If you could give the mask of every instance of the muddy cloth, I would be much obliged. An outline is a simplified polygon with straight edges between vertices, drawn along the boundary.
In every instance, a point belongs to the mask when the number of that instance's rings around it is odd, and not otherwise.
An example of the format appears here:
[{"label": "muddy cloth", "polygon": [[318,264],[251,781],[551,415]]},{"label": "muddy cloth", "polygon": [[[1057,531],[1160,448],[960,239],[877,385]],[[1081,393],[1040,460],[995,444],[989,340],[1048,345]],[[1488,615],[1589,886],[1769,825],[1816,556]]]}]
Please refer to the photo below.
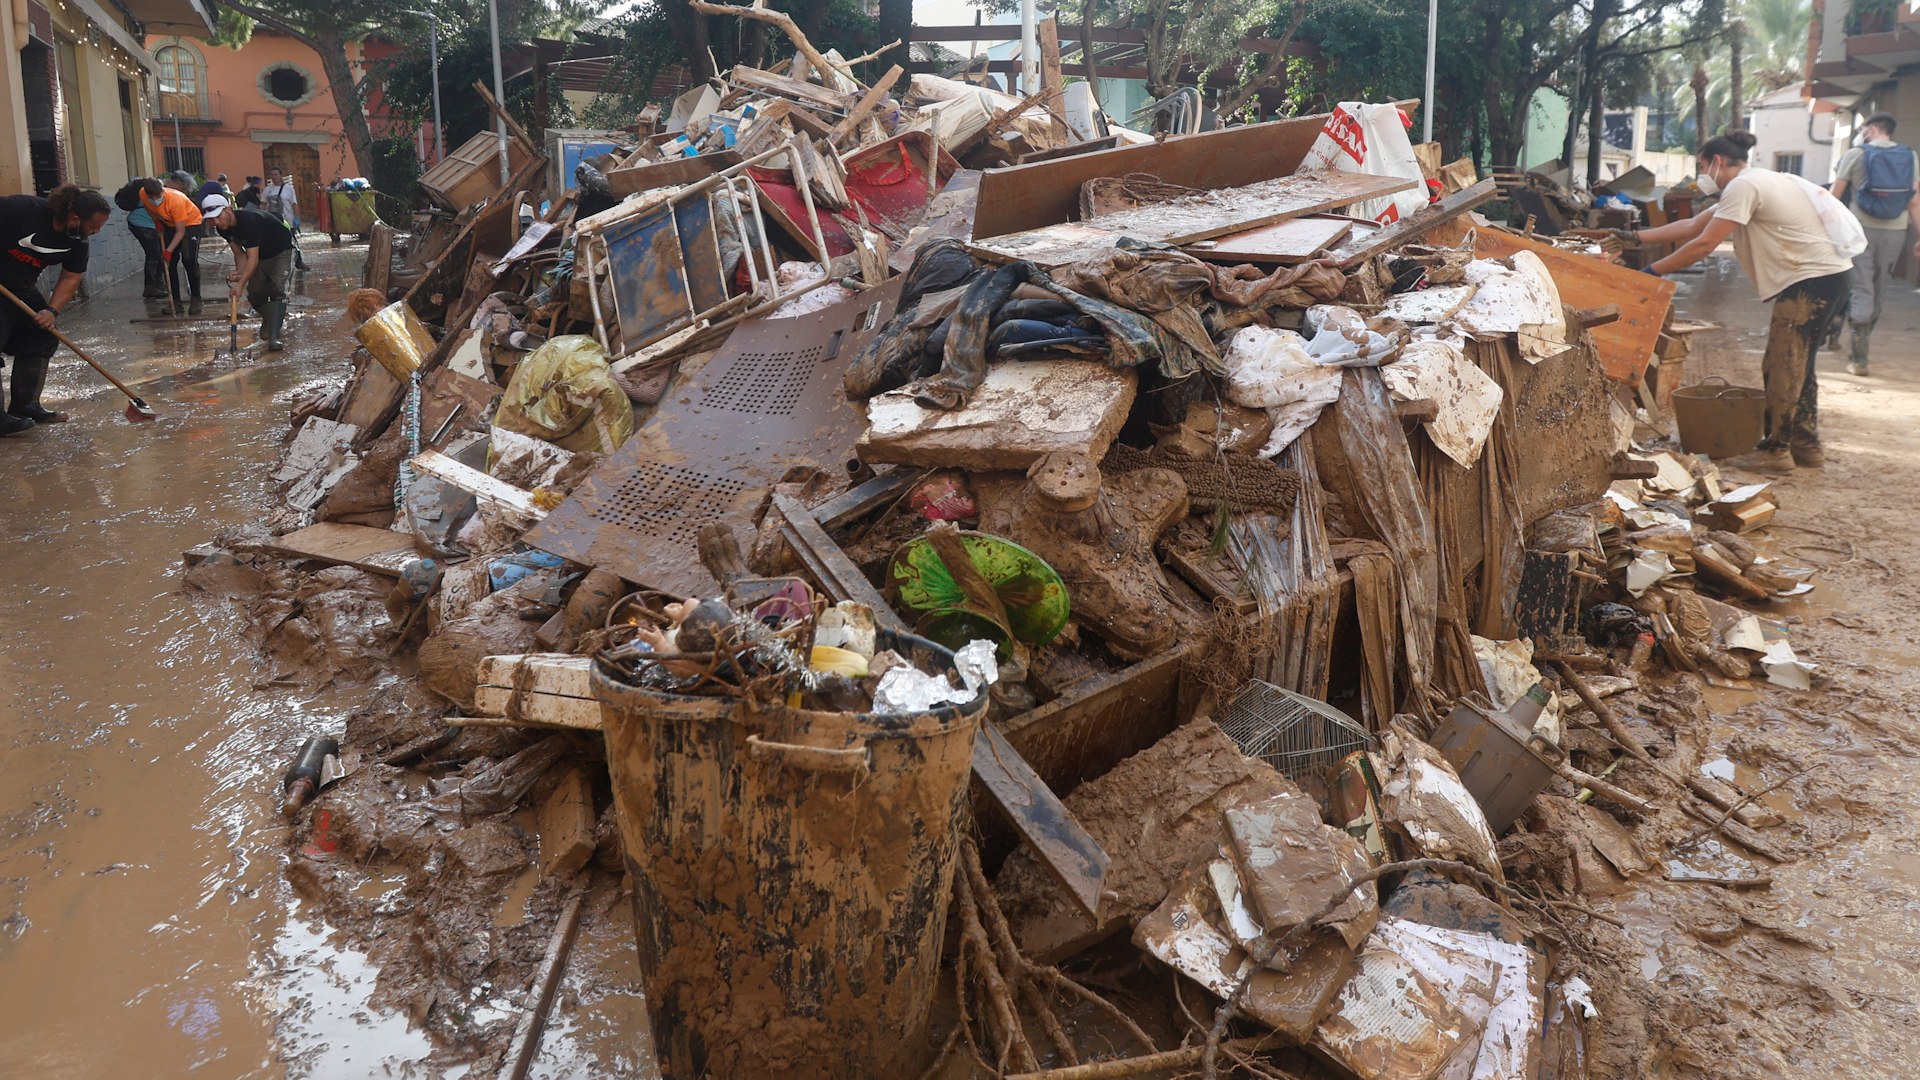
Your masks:
[{"label": "muddy cloth", "polygon": [[1199,311],[1215,287],[1214,268],[1182,251],[1123,238],[1097,258],[1060,269],[1059,282],[1072,290],[1118,304],[1148,316],[1216,368],[1221,360]]},{"label": "muddy cloth", "polygon": [[1762,449],[1782,449],[1790,446],[1810,447],[1819,445],[1816,367],[1817,348],[1846,306],[1852,286],[1852,270],[1794,282],[1775,298],[1762,365],[1766,402],[1766,433],[1759,445]]},{"label": "muddy cloth", "polygon": [[1344,292],[1348,279],[1335,265],[1325,262],[1310,262],[1292,267],[1282,267],[1269,272],[1248,264],[1214,268],[1214,281],[1211,295],[1225,306],[1242,308],[1255,315],[1274,307],[1303,308],[1335,300]]},{"label": "muddy cloth", "polygon": [[924,408],[948,410],[960,409],[985,378],[988,340],[994,316],[1021,284],[1030,284],[1053,295],[1096,324],[1105,335],[1111,348],[1106,362],[1115,367],[1131,368],[1152,365],[1161,376],[1177,381],[1202,370],[1219,371],[1218,355],[1198,353],[1151,318],[1119,305],[1068,289],[1032,263],[1017,261],[971,281],[952,315],[941,370],[915,387],[915,401]]},{"label": "muddy cloth", "polygon": [[959,299],[961,289],[981,273],[980,268],[962,244],[952,239],[940,239],[921,248],[907,270],[895,315],[852,361],[842,383],[850,399],[861,401],[937,371],[922,360],[929,338]]},{"label": "muddy cloth", "polygon": [[1004,319],[995,324],[988,336],[987,351],[990,359],[1016,359],[1024,356],[1062,353],[1084,358],[1104,358],[1111,349],[1103,335],[1073,326],[1063,326],[1041,320],[1019,319]]}]

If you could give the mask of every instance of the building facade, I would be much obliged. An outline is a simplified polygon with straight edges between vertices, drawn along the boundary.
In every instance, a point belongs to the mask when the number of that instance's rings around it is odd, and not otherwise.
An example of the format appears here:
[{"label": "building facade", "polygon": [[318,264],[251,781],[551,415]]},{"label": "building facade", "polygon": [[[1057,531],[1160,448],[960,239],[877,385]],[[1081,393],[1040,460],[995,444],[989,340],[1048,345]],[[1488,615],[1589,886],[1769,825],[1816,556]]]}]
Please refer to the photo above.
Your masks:
[{"label": "building facade", "polygon": [[[66,181],[111,193],[130,178],[154,171],[151,144],[152,95],[158,84],[158,64],[139,39],[157,26],[206,33],[212,22],[199,0],[14,0],[0,16],[0,194],[43,193]],[[114,222],[96,239],[88,277],[93,287],[139,272],[142,256],[116,209]]]},{"label": "building facade", "polygon": [[[225,173],[236,191],[248,175],[264,176],[275,167],[299,180],[302,221],[316,221],[320,186],[340,178],[360,175],[318,55],[301,41],[257,27],[246,45],[234,50],[183,34],[148,38],[161,86],[152,124],[152,158],[165,169],[181,168],[203,177]],[[423,162],[432,158],[433,137],[430,124],[417,130],[387,114],[377,89],[365,103],[375,137],[401,134],[415,141]],[[371,41],[348,44],[348,58],[358,75],[368,62],[394,51],[387,42]]]},{"label": "building facade", "polygon": [[1758,140],[1752,158],[1755,163],[1777,171],[1801,176],[1817,184],[1827,184],[1838,158],[1835,148],[1836,108],[1829,102],[1805,98],[1801,85],[1791,85],[1757,98],[1749,106],[1749,128]]}]

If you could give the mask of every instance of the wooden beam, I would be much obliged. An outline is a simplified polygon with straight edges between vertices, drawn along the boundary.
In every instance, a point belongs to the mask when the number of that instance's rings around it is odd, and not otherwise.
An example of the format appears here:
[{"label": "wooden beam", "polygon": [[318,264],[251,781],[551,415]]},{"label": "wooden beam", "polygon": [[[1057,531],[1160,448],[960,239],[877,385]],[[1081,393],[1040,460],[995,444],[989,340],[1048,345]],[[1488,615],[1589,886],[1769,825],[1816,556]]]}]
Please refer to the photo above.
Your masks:
[{"label": "wooden beam", "polygon": [[849,136],[855,133],[860,125],[885,97],[895,83],[904,73],[901,67],[894,64],[886,74],[869,89],[849,111],[846,117],[833,127],[827,137],[829,142],[836,147]]},{"label": "wooden beam", "polygon": [[[1008,24],[928,26],[915,26],[908,39],[912,42],[990,42],[1019,40],[1021,26],[1016,22]],[[1287,55],[1310,56],[1315,54],[1315,47],[1310,42],[1296,41],[1283,46],[1281,42],[1266,38],[1243,37],[1236,46],[1236,51],[1245,54],[1275,54],[1283,52]],[[1114,27],[1096,27],[1091,38],[1097,44],[1119,44],[1142,45],[1147,43],[1144,31]],[[1080,26],[1076,24],[1058,24],[1057,33],[1060,40],[1076,44],[1082,40]]]}]

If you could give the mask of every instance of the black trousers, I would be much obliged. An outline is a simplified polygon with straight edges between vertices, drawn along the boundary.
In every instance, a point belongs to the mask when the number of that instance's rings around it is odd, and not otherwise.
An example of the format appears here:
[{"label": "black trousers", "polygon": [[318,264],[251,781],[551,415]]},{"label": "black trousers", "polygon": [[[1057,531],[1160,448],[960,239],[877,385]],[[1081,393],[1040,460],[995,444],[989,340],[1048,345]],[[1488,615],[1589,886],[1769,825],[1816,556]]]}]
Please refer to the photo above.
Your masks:
[{"label": "black trousers", "polygon": [[129,230],[142,248],[145,258],[143,270],[143,293],[147,295],[158,295],[165,291],[165,270],[161,256],[162,246],[156,229],[129,225]]},{"label": "black trousers", "polygon": [[193,229],[189,229],[176,250],[168,270],[169,290],[175,300],[181,299],[181,274],[184,269],[191,300],[201,300],[201,274],[198,257],[200,240]]}]

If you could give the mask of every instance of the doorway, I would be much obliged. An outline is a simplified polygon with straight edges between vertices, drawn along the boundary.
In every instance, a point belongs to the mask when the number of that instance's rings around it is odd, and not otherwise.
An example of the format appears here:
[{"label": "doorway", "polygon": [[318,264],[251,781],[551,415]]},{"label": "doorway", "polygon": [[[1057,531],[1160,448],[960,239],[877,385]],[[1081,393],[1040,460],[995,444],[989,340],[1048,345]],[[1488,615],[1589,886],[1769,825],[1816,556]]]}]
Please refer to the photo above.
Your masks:
[{"label": "doorway", "polygon": [[295,179],[298,195],[299,217],[304,227],[313,228],[317,217],[319,195],[317,189],[320,166],[319,149],[313,145],[293,143],[267,143],[263,149],[263,169],[270,170],[276,168]]}]

